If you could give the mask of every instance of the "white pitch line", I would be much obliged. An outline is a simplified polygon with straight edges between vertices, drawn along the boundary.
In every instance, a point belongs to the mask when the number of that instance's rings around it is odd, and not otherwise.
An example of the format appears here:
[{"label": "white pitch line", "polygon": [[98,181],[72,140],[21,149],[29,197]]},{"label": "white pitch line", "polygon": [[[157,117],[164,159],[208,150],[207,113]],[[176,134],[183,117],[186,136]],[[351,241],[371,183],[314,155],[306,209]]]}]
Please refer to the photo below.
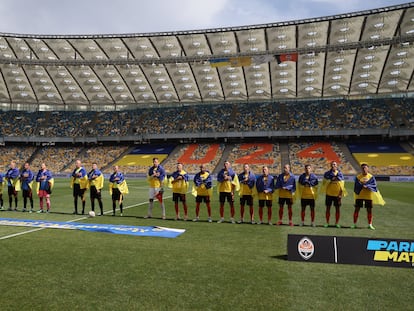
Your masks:
[{"label": "white pitch line", "polygon": [[[36,229],[32,229],[25,231],[9,235],[1,237],[0,236],[0,240],[8,239],[11,238],[26,234],[39,231],[42,230],[47,229],[49,228],[34,228]],[[123,209],[127,209],[138,206],[143,205],[149,203],[147,202],[141,202],[143,203],[139,203],[128,206],[123,208]],[[75,219],[67,221],[65,222],[68,223],[69,223],[87,219],[89,217],[83,217]],[[108,210],[103,213],[105,214],[113,212],[113,210]],[[169,198],[172,196],[168,196],[164,198]]]}]

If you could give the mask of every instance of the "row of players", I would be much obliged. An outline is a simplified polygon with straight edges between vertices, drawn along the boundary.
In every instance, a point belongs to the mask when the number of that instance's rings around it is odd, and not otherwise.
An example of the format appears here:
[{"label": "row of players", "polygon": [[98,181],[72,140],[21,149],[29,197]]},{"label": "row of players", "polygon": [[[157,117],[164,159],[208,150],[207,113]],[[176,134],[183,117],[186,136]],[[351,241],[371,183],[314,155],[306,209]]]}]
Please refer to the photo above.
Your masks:
[{"label": "row of players", "polygon": [[[263,166],[261,175],[257,176],[251,171],[248,164],[244,164],[242,173],[237,174],[232,170],[230,162],[226,161],[217,176],[217,189],[219,194],[220,216],[218,223],[224,222],[224,209],[226,200],[230,207],[230,222],[235,223],[235,213],[234,198],[235,192],[239,192],[240,200],[240,219],[238,223],[244,223],[245,205],[249,207],[250,223],[255,224],[253,203],[254,198],[258,197],[259,217],[257,224],[263,224],[263,213],[265,206],[267,210],[267,224],[272,225],[272,212],[273,194],[278,193],[279,214],[277,225],[283,224],[284,205],[287,205],[289,226],[293,226],[292,217],[292,206],[296,197],[301,200],[301,221],[300,225],[304,226],[306,206],[310,206],[311,218],[311,225],[315,227],[315,203],[318,193],[325,193],[326,219],[325,227],[329,227],[331,206],[335,206],[335,226],[339,228],[341,198],[347,195],[343,175],[335,161],[330,163],[330,169],[324,173],[323,182],[318,192],[319,181],[317,177],[312,171],[311,165],[307,164],[304,168],[304,173],[300,175],[297,182],[288,164],[284,165],[283,172],[276,177],[269,174],[269,167]],[[148,214],[144,218],[151,218],[155,198],[159,201],[162,211],[163,218],[165,218],[165,207],[162,196],[165,179],[172,189],[176,220],[180,219],[179,202],[181,202],[184,210],[184,220],[188,220],[188,209],[185,197],[189,187],[189,175],[185,171],[182,163],[177,163],[177,170],[170,175],[166,175],[165,169],[160,164],[158,158],[153,158],[153,165],[148,172],[148,180],[150,185]],[[373,230],[375,229],[372,223],[372,209],[374,204],[386,204],[378,190],[375,177],[369,173],[369,168],[367,164],[361,164],[361,173],[356,176],[354,186],[355,199],[354,222],[351,228],[356,228],[360,208],[365,207],[367,211],[368,227]],[[200,203],[205,202],[208,215],[208,221],[212,222],[211,215],[212,177],[205,165],[200,165],[200,171],[194,176],[192,193],[196,198],[196,217],[193,221],[199,221]]]},{"label": "row of players", "polygon": [[[335,205],[335,226],[339,227],[341,200],[347,194],[344,184],[344,177],[335,161],[331,162],[329,171],[325,172],[321,189],[318,191],[319,183],[309,164],[305,165],[305,172],[299,176],[297,184],[295,176],[291,173],[289,164],[285,164],[283,173],[275,177],[269,174],[269,168],[264,165],[261,175],[257,176],[250,170],[249,165],[245,163],[243,173],[237,174],[233,171],[230,164],[227,160],[217,176],[220,207],[220,218],[217,223],[224,223],[224,208],[226,200],[230,206],[230,222],[235,223],[234,193],[239,191],[240,199],[240,223],[244,222],[245,205],[249,206],[250,218],[249,222],[255,223],[254,216],[253,200],[257,196],[259,207],[259,216],[258,225],[263,223],[263,209],[267,207],[267,223],[271,225],[273,197],[274,193],[278,191],[279,214],[278,225],[283,223],[284,205],[288,210],[289,225],[293,227],[292,216],[292,206],[295,198],[300,198],[301,204],[301,225],[304,224],[306,207],[310,205],[311,215],[311,225],[315,227],[315,201],[319,192],[325,194],[326,216],[325,228],[329,226],[331,205]],[[7,182],[9,198],[9,210],[12,210],[13,196],[15,200],[15,209],[17,211],[18,191],[23,190],[23,212],[27,209],[28,200],[33,211],[32,184],[36,180],[38,187],[37,192],[40,199],[40,212],[44,211],[43,198],[46,202],[46,211],[50,210],[50,196],[53,186],[53,179],[52,174],[43,162],[36,178],[31,170],[29,163],[25,163],[22,173],[16,166],[16,161],[11,161],[9,169],[5,175],[0,175],[0,183]],[[149,194],[149,201],[148,212],[145,218],[151,218],[155,199],[159,201],[162,211],[162,216],[165,220],[165,206],[163,200],[163,187],[166,181],[172,189],[176,220],[180,219],[179,202],[183,202],[184,220],[188,220],[188,209],[185,197],[189,187],[189,176],[184,170],[182,162],[177,164],[177,170],[168,176],[157,158],[153,158],[153,164],[148,170]],[[88,174],[78,159],[71,176],[71,187],[73,188],[74,210],[73,214],[78,214],[78,197],[82,201],[82,215],[85,211],[85,191],[90,187],[91,210],[95,211],[95,198],[100,206],[100,215],[103,215],[103,206],[101,192],[103,185],[103,175],[94,162],[91,170]],[[374,204],[385,204],[377,187],[375,177],[369,173],[369,168],[367,164],[362,164],[360,174],[355,177],[354,189],[355,197],[354,223],[352,227],[356,227],[360,208],[365,207],[367,211],[369,229],[375,229],[372,224],[372,209]],[[196,198],[196,217],[193,221],[199,221],[200,204],[205,201],[208,214],[208,221],[212,223],[210,202],[213,186],[212,176],[205,165],[200,165],[200,171],[194,176],[192,193]],[[128,193],[128,187],[125,179],[118,166],[113,166],[114,170],[109,179],[113,212],[115,216],[116,205],[118,201],[121,215],[123,211],[123,196]],[[0,192],[0,203],[3,210],[2,186]]]},{"label": "row of players", "polygon": [[[36,175],[32,171],[28,162],[25,163],[21,172],[17,167],[16,163],[13,159],[8,170],[4,175],[0,172],[0,209],[4,210],[3,189],[3,184],[7,184],[9,203],[9,211],[17,211],[18,201],[18,192],[22,191],[23,201],[23,212],[33,212],[33,184],[35,181],[37,187],[36,191],[39,197],[40,205],[39,213],[49,212],[51,207],[50,197],[54,184],[54,179],[50,170],[48,170],[45,163],[42,163],[40,169]],[[74,206],[74,210],[73,214],[78,214],[78,202],[80,197],[82,205],[82,215],[85,211],[86,199],[85,194],[87,189],[90,189],[91,211],[95,212],[95,199],[97,200],[100,208],[100,215],[103,215],[103,207],[101,190],[103,187],[104,177],[103,173],[99,170],[96,163],[92,163],[92,169],[88,174],[82,165],[80,160],[76,160],[74,169],[71,176],[71,187],[73,190]],[[118,166],[114,166],[114,172],[110,175],[109,182],[109,191],[112,197],[113,209],[113,215],[115,215],[116,204],[118,201],[122,216],[123,207],[122,200],[124,195],[128,193],[128,188],[125,179]],[[29,201],[30,209],[26,208]],[[13,202],[14,197],[14,209],[12,208]],[[44,201],[47,205],[44,209]]]}]

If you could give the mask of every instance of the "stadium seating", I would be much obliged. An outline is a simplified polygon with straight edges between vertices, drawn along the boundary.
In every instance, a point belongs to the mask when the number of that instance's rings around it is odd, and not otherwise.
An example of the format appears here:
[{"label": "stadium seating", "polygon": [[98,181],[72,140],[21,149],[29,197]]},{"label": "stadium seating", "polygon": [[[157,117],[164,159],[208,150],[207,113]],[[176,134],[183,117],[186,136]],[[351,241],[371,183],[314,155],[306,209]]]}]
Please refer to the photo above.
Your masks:
[{"label": "stadium seating", "polygon": [[232,163],[232,167],[237,173],[241,173],[243,170],[243,166],[245,163],[249,164],[251,170],[257,175],[262,174],[262,167],[265,165],[269,167],[269,172],[272,174],[279,174],[281,170],[281,159],[280,155],[279,144],[261,143],[244,143],[234,145],[229,155],[228,160]]},{"label": "stadium seating", "polygon": [[315,174],[322,175],[330,168],[330,162],[335,161],[337,162],[340,169],[344,174],[350,175],[354,175],[356,171],[346,158],[343,153],[335,142],[318,142],[314,143],[303,142],[299,143],[289,143],[289,153],[292,172],[297,175],[303,173],[305,164],[311,164]]},{"label": "stadium seating", "polygon": [[375,175],[414,175],[414,156],[406,151],[397,143],[389,143],[383,142],[379,143],[375,142],[366,142],[362,143],[351,143],[347,145],[352,154],[359,163],[367,163],[370,167],[370,171]]},{"label": "stadium seating", "polygon": [[214,169],[217,165],[221,157],[224,150],[225,146],[224,144],[182,144],[184,145],[179,145],[172,155],[166,159],[166,161],[162,163],[165,169],[170,173],[176,171],[176,163],[180,162],[184,164],[184,170],[189,173],[194,174],[200,171],[199,167],[202,164],[206,164],[209,171],[213,172]]}]

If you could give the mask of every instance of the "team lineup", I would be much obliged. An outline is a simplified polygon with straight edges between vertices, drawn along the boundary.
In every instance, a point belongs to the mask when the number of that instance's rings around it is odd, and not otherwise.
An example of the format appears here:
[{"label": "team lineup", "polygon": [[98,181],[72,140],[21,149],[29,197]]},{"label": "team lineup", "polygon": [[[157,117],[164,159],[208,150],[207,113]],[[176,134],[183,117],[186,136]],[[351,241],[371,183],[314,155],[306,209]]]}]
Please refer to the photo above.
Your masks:
[{"label": "team lineup", "polygon": [[[287,208],[289,226],[294,226],[292,219],[292,207],[296,198],[300,199],[301,211],[301,218],[300,227],[305,224],[306,207],[310,206],[311,226],[315,227],[315,201],[319,193],[325,194],[325,202],[326,210],[324,227],[329,227],[331,206],[335,206],[335,227],[339,227],[341,200],[347,194],[343,175],[335,161],[330,163],[330,169],[325,172],[320,190],[318,178],[312,171],[311,165],[305,164],[304,171],[297,180],[290,170],[290,165],[284,165],[282,173],[275,177],[269,174],[268,166],[263,166],[261,175],[257,176],[251,171],[248,164],[244,164],[243,171],[239,174],[233,171],[230,162],[226,161],[217,175],[217,191],[219,195],[219,208],[220,218],[217,223],[224,222],[225,203],[227,202],[230,208],[230,223],[236,223],[235,215],[235,193],[239,192],[240,202],[240,218],[237,223],[266,224],[272,225],[272,209],[274,196],[278,197],[279,208],[277,225],[283,225],[284,206]],[[163,201],[163,185],[167,184],[172,189],[175,214],[175,220],[181,220],[179,205],[181,201],[184,214],[184,220],[188,220],[188,208],[186,195],[190,185],[189,174],[185,171],[182,163],[177,163],[177,170],[168,176],[157,158],[153,158],[153,166],[149,169],[147,178],[150,185],[148,214],[144,218],[151,218],[155,198],[159,202],[162,212],[162,218],[165,219],[165,205]],[[354,186],[355,207],[352,228],[356,228],[359,215],[360,208],[365,207],[367,211],[368,228],[374,230],[372,211],[374,204],[384,205],[385,203],[378,189],[375,177],[369,173],[369,167],[364,162],[361,166],[361,173],[355,177]],[[193,187],[191,192],[195,197],[196,204],[194,221],[199,221],[200,205],[204,202],[207,208],[208,222],[212,222],[211,213],[211,198],[213,194],[213,183],[212,176],[205,165],[200,165],[200,171],[193,177]],[[258,222],[254,217],[254,199],[258,199]],[[245,220],[245,206],[249,207],[249,221]],[[264,222],[264,208],[267,208],[267,218]]]},{"label": "team lineup", "polygon": [[[297,178],[291,171],[289,163],[283,166],[283,172],[276,176],[270,175],[268,166],[263,166],[261,175],[255,175],[247,164],[243,164],[243,171],[238,174],[232,169],[230,161],[225,161],[223,167],[218,173],[216,177],[220,219],[216,223],[223,223],[225,219],[225,207],[227,202],[230,210],[230,223],[272,224],[272,214],[273,202],[277,197],[278,213],[276,225],[284,225],[284,211],[287,207],[287,224],[294,227],[292,207],[296,199],[300,201],[300,226],[305,225],[306,207],[310,208],[310,225],[315,228],[315,202],[319,194],[325,196],[325,218],[324,227],[329,227],[331,223],[331,206],[335,207],[334,227],[341,228],[340,224],[342,197],[348,196],[343,175],[335,161],[331,161],[329,170],[324,173],[322,183],[312,171],[312,166],[308,164],[304,165],[304,172]],[[148,210],[144,218],[152,218],[155,201],[157,201],[161,209],[162,219],[166,219],[166,209],[163,195],[165,186],[171,188],[176,220],[189,220],[187,195],[192,184],[191,193],[195,198],[195,222],[199,221],[201,204],[205,202],[209,223],[213,222],[212,215],[211,199],[213,195],[213,177],[205,164],[200,165],[200,171],[194,175],[192,182],[182,163],[177,163],[175,172],[168,175],[158,158],[153,158],[153,165],[148,169],[147,179],[149,186],[149,199]],[[39,208],[38,213],[49,212],[51,207],[51,195],[54,183],[53,175],[43,162],[37,174],[33,173],[27,161],[20,172],[15,161],[11,161],[8,171],[0,176],[1,189],[0,194],[1,209],[4,210],[3,193],[4,184],[7,184],[9,204],[8,211],[18,210],[18,192],[22,190],[23,204],[23,212],[34,212],[33,194],[35,190],[39,198]],[[70,186],[73,192],[73,214],[85,214],[86,202],[86,192],[89,188],[91,208],[90,215],[95,216],[95,200],[99,204],[100,216],[104,214],[102,196],[104,177],[96,162],[92,164],[92,169],[87,173],[80,160],[76,160],[74,169],[70,177]],[[352,228],[356,228],[361,207],[366,208],[368,228],[374,230],[372,209],[375,204],[384,205],[385,203],[378,189],[375,177],[369,173],[369,166],[363,162],[360,173],[354,178],[354,208]],[[116,164],[109,178],[109,192],[112,202],[112,216],[116,215],[117,205],[121,215],[123,215],[123,198],[129,191],[125,177]],[[239,195],[240,218],[236,221],[235,193]],[[254,201],[258,202],[258,219],[255,219]],[[183,210],[183,219],[180,213],[180,203]],[[78,208],[79,199],[81,204],[81,212]],[[266,209],[268,215],[263,215]]]}]

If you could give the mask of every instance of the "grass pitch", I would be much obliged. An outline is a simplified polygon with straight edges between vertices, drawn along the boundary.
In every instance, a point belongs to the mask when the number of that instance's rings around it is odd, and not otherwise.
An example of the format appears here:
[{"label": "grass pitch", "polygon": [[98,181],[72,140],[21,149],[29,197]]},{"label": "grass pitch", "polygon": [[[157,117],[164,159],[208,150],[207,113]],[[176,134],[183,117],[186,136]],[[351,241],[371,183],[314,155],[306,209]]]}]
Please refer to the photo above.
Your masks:
[{"label": "grass pitch", "polygon": [[[324,220],[323,197],[318,198],[316,214],[317,227],[296,227],[222,223],[208,223],[205,206],[201,208],[201,221],[197,223],[190,221],[174,221],[174,210],[170,196],[170,191],[166,190],[167,220],[161,220],[161,213],[156,202],[153,219],[142,219],[147,210],[148,185],[142,180],[128,180],[130,191],[124,202],[126,209],[123,217],[113,217],[111,212],[102,217],[89,218],[71,214],[73,210],[73,200],[68,180],[58,179],[52,195],[52,214],[1,212],[0,217],[65,221],[73,221],[148,226],[160,225],[166,227],[187,229],[185,233],[176,239],[131,236],[69,230],[51,229],[34,230],[30,228],[0,226],[0,276],[0,310],[369,310],[409,310],[414,304],[414,275],[412,269],[294,262],[286,261],[288,233],[383,238],[414,239],[413,220],[412,183],[380,183],[379,187],[387,203],[385,207],[374,207],[374,224],[378,230],[373,231],[366,229],[366,212],[361,210],[359,222],[360,229],[351,230],[353,207],[352,195],[344,198],[341,219],[342,229],[323,228]],[[188,194],[190,220],[194,217],[194,198]],[[217,196],[212,204],[214,220],[219,219]],[[111,211],[109,193],[104,191],[104,209]],[[299,224],[299,202],[294,204],[294,223]],[[277,216],[277,207],[273,207],[273,221]],[[236,201],[236,219],[239,214],[239,205]],[[352,194],[352,184],[347,184],[348,191]],[[225,215],[229,220],[229,210],[227,205]],[[309,209],[305,223],[309,224]],[[91,207],[88,199],[86,213]],[[39,206],[36,197],[35,208]],[[18,206],[22,208],[22,198]]]}]

